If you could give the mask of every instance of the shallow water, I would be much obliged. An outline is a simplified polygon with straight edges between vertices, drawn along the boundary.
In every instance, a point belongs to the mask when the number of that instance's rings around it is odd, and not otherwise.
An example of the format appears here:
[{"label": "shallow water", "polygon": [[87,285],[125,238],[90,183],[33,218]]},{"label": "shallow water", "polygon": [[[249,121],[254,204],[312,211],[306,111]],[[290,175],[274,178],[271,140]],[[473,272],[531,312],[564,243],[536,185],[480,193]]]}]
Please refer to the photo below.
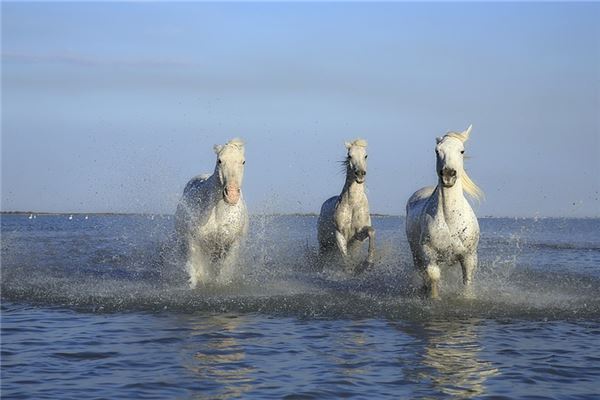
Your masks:
[{"label": "shallow water", "polygon": [[297,216],[256,216],[251,219],[251,231],[235,282],[226,287],[210,286],[191,291],[186,285],[181,262],[172,254],[172,219],[168,216],[74,216],[39,216],[35,219],[4,215],[2,219],[2,398],[190,398],[342,397],[461,398],[477,397],[598,398],[600,388],[600,219],[481,219],[480,267],[476,277],[476,300],[462,298],[459,267],[444,270],[441,301],[432,302],[419,298],[403,228],[403,218],[374,217],[378,241],[378,260],[373,270],[351,277],[332,266],[321,272],[314,270],[316,218]]}]

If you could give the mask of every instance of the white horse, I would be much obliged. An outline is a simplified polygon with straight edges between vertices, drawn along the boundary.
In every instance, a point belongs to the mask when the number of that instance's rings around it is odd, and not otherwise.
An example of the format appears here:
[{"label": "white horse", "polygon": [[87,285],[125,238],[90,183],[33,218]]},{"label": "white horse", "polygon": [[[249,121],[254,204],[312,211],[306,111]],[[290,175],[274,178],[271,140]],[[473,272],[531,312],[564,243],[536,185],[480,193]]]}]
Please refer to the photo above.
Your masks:
[{"label": "white horse", "polygon": [[[375,249],[374,239],[375,231],[371,225],[368,200],[365,191],[365,178],[367,171],[367,141],[358,139],[350,143],[346,142],[345,146],[348,152],[343,164],[346,171],[346,180],[341,194],[330,198],[323,203],[318,221],[319,257],[337,250],[341,255],[347,269],[354,268],[356,273],[363,269],[369,267],[373,264]],[[366,265],[355,267],[357,254],[361,243],[368,237],[369,239],[368,255],[366,261]]]},{"label": "white horse", "polygon": [[234,139],[223,145],[215,145],[214,150],[217,156],[216,166],[213,174],[194,177],[186,185],[175,215],[175,224],[179,239],[187,258],[187,268],[190,286],[194,288],[200,282],[205,283],[215,278],[223,284],[231,279],[233,265],[237,259],[240,243],[247,233],[248,221],[248,214],[241,190],[245,162],[244,143],[239,139]]},{"label": "white horse", "polygon": [[472,289],[473,275],[477,267],[477,250],[479,239],[479,227],[476,215],[465,197],[464,192],[479,200],[484,194],[469,177],[464,169],[464,144],[469,138],[472,126],[463,132],[450,132],[442,138],[436,138],[436,148],[438,183],[437,187],[426,187],[413,194],[406,205],[406,231],[415,266],[423,275],[425,286],[431,298],[439,298],[440,263],[452,264],[461,263],[466,296],[473,296]]}]

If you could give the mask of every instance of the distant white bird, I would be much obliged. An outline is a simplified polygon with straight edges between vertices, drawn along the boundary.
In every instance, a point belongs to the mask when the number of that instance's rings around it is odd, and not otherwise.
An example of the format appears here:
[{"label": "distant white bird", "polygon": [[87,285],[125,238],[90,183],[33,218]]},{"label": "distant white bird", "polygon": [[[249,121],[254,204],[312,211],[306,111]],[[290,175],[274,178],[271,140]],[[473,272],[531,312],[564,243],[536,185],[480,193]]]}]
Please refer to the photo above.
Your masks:
[{"label": "distant white bird", "polygon": [[33,214],[30,214],[28,218],[29,219],[33,219]]},{"label": "distant white bird", "polygon": [[85,219],[86,220],[88,220],[88,216],[86,214]]},{"label": "distant white bird", "polygon": [[73,218],[73,215],[71,215],[67,218],[70,220],[74,219]]}]

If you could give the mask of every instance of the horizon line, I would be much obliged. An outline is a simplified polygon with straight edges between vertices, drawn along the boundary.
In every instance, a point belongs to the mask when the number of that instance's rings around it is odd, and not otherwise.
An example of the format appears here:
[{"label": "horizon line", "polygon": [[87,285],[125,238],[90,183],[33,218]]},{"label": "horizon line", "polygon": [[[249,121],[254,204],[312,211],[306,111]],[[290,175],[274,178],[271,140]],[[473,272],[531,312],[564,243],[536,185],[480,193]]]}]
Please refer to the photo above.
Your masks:
[{"label": "horizon line", "polygon": [[[54,216],[65,215],[85,215],[108,216],[128,215],[133,216],[137,215],[142,216],[174,216],[174,213],[148,212],[113,212],[109,211],[103,212],[59,212],[37,211],[30,211],[12,210],[10,211],[0,211],[0,215],[30,215],[28,214]],[[543,215],[521,216],[507,216],[489,215],[479,216],[476,218],[493,219],[491,218],[504,219],[533,219],[537,218],[550,219],[600,219],[600,215],[594,216],[547,216]],[[249,216],[307,216],[318,217],[319,213],[305,212],[273,212],[271,213],[250,213]],[[394,217],[403,218],[407,216],[403,214],[369,213],[374,217]]]}]

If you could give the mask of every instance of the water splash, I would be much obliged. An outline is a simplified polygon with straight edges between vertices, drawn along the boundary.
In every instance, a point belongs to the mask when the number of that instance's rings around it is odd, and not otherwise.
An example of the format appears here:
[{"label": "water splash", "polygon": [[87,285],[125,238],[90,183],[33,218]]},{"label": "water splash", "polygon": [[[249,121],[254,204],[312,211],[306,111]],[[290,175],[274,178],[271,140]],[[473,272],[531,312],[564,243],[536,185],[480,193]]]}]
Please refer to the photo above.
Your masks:
[{"label": "water splash", "polygon": [[[183,262],[175,255],[171,223],[165,219],[158,222],[146,218],[110,219],[94,227],[74,230],[54,221],[48,221],[37,230],[24,230],[17,220],[8,225],[3,221],[1,289],[3,300],[65,307],[94,312],[115,312],[137,310],[160,312],[233,311],[297,316],[304,318],[359,318],[374,317],[416,319],[481,317],[492,318],[537,318],[560,319],[600,317],[600,278],[596,275],[545,267],[554,260],[546,248],[527,246],[529,242],[540,239],[536,227],[510,226],[485,221],[480,250],[480,267],[476,277],[476,300],[462,297],[460,267],[443,269],[442,300],[433,302],[419,297],[420,279],[414,272],[407,245],[402,234],[402,220],[397,218],[375,218],[375,226],[378,231],[378,258],[374,268],[358,276],[346,274],[339,265],[328,265],[322,270],[315,269],[315,217],[261,216],[253,218],[250,233],[231,283],[227,285],[210,284],[189,290]],[[582,253],[580,260],[590,270],[595,259],[577,243],[571,251]],[[528,265],[536,254],[541,258],[539,264]]]}]

